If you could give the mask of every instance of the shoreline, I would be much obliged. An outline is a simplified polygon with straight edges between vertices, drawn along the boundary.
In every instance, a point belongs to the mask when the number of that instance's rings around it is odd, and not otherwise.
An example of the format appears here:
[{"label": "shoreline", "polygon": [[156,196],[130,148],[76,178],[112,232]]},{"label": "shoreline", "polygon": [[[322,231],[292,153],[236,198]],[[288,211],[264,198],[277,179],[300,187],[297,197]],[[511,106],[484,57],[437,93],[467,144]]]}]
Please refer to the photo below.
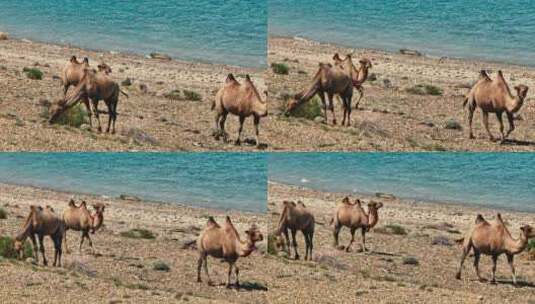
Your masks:
[{"label": "shoreline", "polygon": [[383,53],[385,55],[401,55],[399,51],[401,49],[409,49],[421,52],[421,56],[415,56],[437,60],[446,59],[454,61],[459,61],[460,63],[469,61],[470,62],[486,63],[492,65],[502,65],[511,66],[517,68],[527,67],[528,68],[535,68],[535,63],[531,64],[523,64],[511,62],[483,58],[475,56],[471,57],[453,56],[444,54],[438,55],[431,55],[422,50],[416,48],[400,46],[398,50],[391,50],[380,48],[368,47],[362,46],[356,47],[352,45],[338,42],[319,40],[313,38],[296,35],[294,36],[290,35],[268,34],[268,39],[288,39],[302,41],[309,43],[339,48],[345,48],[354,49],[354,51]]},{"label": "shoreline", "polygon": [[[107,53],[111,55],[121,56],[122,55],[130,57],[140,57],[146,59],[151,59],[150,54],[145,54],[140,52],[130,51],[117,51],[106,49],[83,47],[76,44],[64,43],[56,41],[47,41],[36,39],[31,39],[14,35],[12,36],[9,32],[5,32],[9,35],[9,40],[20,42],[27,42],[48,45],[72,49],[77,49],[83,51],[98,53]],[[256,66],[243,66],[224,63],[210,61],[210,60],[202,61],[204,60],[188,60],[166,54],[162,51],[156,51],[155,49],[154,53],[163,54],[170,56],[172,61],[182,64],[197,64],[217,66],[233,69],[250,69],[260,71],[267,69],[267,62],[264,67]]]},{"label": "shoreline", "polygon": [[460,201],[436,200],[407,197],[394,193],[368,192],[346,192],[330,191],[326,189],[316,189],[313,187],[306,187],[306,186],[268,180],[268,188],[270,184],[285,187],[294,187],[305,190],[317,192],[325,192],[351,196],[363,196],[369,198],[375,197],[378,200],[382,199],[376,195],[379,194],[391,195],[393,196],[402,203],[409,204],[420,204],[425,205],[429,204],[434,205],[439,205],[460,208],[468,208],[470,209],[503,211],[507,212],[522,213],[535,215],[535,210],[523,210],[498,206],[491,206],[475,203],[468,203]]}]

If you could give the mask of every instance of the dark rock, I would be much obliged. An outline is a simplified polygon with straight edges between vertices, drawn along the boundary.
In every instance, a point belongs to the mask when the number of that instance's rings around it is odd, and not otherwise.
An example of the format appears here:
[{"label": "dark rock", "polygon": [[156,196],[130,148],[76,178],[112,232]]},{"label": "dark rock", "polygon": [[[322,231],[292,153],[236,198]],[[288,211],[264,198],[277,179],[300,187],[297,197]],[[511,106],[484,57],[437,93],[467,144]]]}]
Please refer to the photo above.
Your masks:
[{"label": "dark rock", "polygon": [[133,83],[132,82],[130,78],[127,78],[121,82],[121,85],[124,86],[129,86]]},{"label": "dark rock", "polygon": [[402,262],[405,265],[419,265],[419,262],[417,258],[412,256],[408,256],[410,257],[405,257]]},{"label": "dark rock", "polygon": [[407,49],[403,48],[405,49],[400,49],[399,52],[404,55],[417,56],[422,56],[422,53],[416,50]]},{"label": "dark rock", "polygon": [[172,60],[172,57],[166,54],[161,53],[157,53],[155,52],[150,54],[150,58],[154,59],[165,60],[169,61]]},{"label": "dark rock", "polygon": [[142,200],[138,197],[124,194],[122,194],[118,197],[122,200],[135,201],[140,201]]},{"label": "dark rock", "polygon": [[460,123],[453,119],[451,119],[447,121],[444,127],[445,129],[458,130],[462,130],[462,127]]},{"label": "dark rock", "polygon": [[452,245],[449,239],[443,236],[436,236],[432,241],[432,245],[439,245],[446,246],[450,246]]}]

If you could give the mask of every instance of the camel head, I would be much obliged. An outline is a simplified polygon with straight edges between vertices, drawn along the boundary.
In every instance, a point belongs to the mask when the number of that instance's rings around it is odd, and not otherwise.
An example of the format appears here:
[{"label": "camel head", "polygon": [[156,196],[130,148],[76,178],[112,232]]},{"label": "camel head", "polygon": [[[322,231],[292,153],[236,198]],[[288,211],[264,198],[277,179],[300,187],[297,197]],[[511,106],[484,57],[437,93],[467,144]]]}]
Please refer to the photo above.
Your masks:
[{"label": "camel head", "polygon": [[528,86],[520,84],[520,85],[515,86],[514,89],[516,90],[517,94],[521,101],[523,101],[527,95],[528,89],[529,89]]},{"label": "camel head", "polygon": [[14,249],[18,256],[21,261],[24,257],[24,240],[15,240],[14,245]]},{"label": "camel head", "polygon": [[376,211],[383,207],[383,203],[379,202],[372,201],[368,203],[368,209],[370,210],[374,210]]},{"label": "camel head", "polygon": [[94,84],[97,71],[91,68],[84,68],[84,73],[79,83],[71,93],[63,99],[59,100],[51,105],[49,111],[49,123],[51,124],[57,121],[63,112],[75,105],[82,97]]},{"label": "camel head", "polygon": [[246,237],[246,247],[244,251],[245,253],[249,254],[253,251],[257,249],[255,243],[263,241],[263,236],[256,225],[252,224],[249,229],[245,231]]},{"label": "camel head", "polygon": [[366,58],[363,58],[359,60],[360,65],[361,69],[370,69],[372,68],[372,64],[370,60]]},{"label": "camel head", "polygon": [[348,196],[347,196],[342,199],[342,203],[347,204],[349,204],[347,205],[351,204],[350,200]]},{"label": "camel head", "polygon": [[108,75],[113,72],[112,71],[111,67],[105,63],[100,63],[98,66],[98,71],[101,72],[106,73],[104,74]]},{"label": "camel head", "polygon": [[520,229],[523,236],[527,239],[535,238],[535,229],[529,225],[525,225],[520,228]]},{"label": "camel head", "polygon": [[103,215],[105,207],[105,205],[101,203],[97,203],[93,205],[94,210],[95,208],[95,212],[92,216],[93,220],[91,231],[93,234],[102,226],[104,219]]}]

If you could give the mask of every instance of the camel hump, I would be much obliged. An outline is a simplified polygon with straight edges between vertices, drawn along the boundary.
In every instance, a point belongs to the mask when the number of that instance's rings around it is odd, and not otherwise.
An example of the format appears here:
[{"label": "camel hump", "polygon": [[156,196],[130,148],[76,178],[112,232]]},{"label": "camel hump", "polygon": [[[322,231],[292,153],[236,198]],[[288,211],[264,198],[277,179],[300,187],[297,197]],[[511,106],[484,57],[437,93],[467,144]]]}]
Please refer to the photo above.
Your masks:
[{"label": "camel hump", "polygon": [[216,226],[218,225],[213,216],[209,216],[207,223],[208,226]]},{"label": "camel hump", "polygon": [[497,220],[501,221],[499,222],[503,222],[503,221],[501,213],[497,213],[497,217],[496,215]]},{"label": "camel hump", "polygon": [[232,82],[236,82],[236,80],[233,74],[231,73],[230,72],[227,76],[227,77],[225,81],[227,83]]},{"label": "camel hump", "polygon": [[478,224],[483,222],[487,222],[486,221],[482,215],[480,214],[479,213],[476,217],[475,223]]},{"label": "camel hump", "polygon": [[74,199],[70,199],[69,203],[68,201],[68,206],[72,207],[76,207]]},{"label": "camel hump", "polygon": [[77,57],[73,55],[70,60],[71,63],[78,63],[77,58]]},{"label": "camel hump", "polygon": [[251,82],[251,79],[249,74],[246,74],[245,79],[250,82]]},{"label": "camel hump", "polygon": [[83,63],[88,64],[89,64],[89,60],[86,56],[85,58],[84,56]]},{"label": "camel hump", "polygon": [[336,61],[341,61],[341,59],[338,53],[336,53],[334,54],[332,59]]},{"label": "camel hump", "polygon": [[487,72],[485,71],[487,70],[480,70],[480,78],[488,80],[490,80],[490,78]]}]

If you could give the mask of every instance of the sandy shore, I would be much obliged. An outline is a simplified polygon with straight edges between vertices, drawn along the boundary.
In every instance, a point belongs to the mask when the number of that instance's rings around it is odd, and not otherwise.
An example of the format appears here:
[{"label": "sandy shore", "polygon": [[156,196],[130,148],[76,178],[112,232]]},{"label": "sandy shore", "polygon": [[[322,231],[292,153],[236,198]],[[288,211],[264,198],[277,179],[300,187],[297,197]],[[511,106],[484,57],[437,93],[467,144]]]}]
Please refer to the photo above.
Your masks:
[{"label": "sandy shore", "polygon": [[[223,65],[151,59],[138,55],[84,50],[74,47],[34,42],[23,40],[10,39],[0,42],[0,131],[0,151],[11,151],[29,150],[36,151],[68,151],[183,150],[194,151],[217,150],[256,150],[255,146],[245,145],[240,147],[214,140],[212,136],[213,120],[214,115],[210,107],[215,92],[221,87],[228,73],[234,73],[240,81],[249,73],[261,93],[265,88],[263,70],[235,67]],[[61,82],[57,77],[72,55],[79,58],[88,57],[93,68],[100,62],[106,62],[113,70],[111,77],[119,83],[128,78],[132,79],[132,85],[121,87],[130,95],[129,99],[121,95],[118,107],[117,135],[107,135],[75,128],[56,125],[50,126],[42,116],[43,110],[40,100],[56,101],[64,96]],[[202,95],[202,101],[172,100],[164,96],[176,89],[185,89],[194,91]],[[23,72],[24,67],[40,69],[44,74],[43,80],[30,80]],[[227,130],[234,136],[238,126],[238,119],[230,116],[227,122]],[[246,121],[247,126],[244,131],[244,138],[255,138],[251,121]],[[107,124],[107,114],[101,116],[101,123]],[[101,103],[100,108],[105,110],[105,104]]]},{"label": "sandy shore", "polygon": [[[478,283],[470,258],[466,261],[462,280],[456,280],[454,276],[458,266],[460,250],[453,240],[460,238],[471,225],[479,212],[489,219],[494,218],[497,210],[470,207],[466,205],[441,204],[364,196],[357,196],[366,200],[372,199],[383,202],[384,206],[379,213],[379,223],[367,236],[367,246],[372,252],[364,254],[360,252],[360,233],[356,233],[356,240],[350,253],[334,249],[331,230],[328,224],[335,206],[335,201],[339,201],[347,194],[322,192],[299,187],[270,183],[268,206],[272,223],[278,221],[282,199],[302,200],[315,216],[316,228],[314,239],[314,257],[312,262],[294,261],[283,256],[272,256],[269,260],[274,273],[273,282],[269,282],[270,290],[268,297],[271,303],[353,303],[357,302],[372,303],[535,303],[535,261],[530,261],[527,253],[520,254],[515,260],[518,276],[523,283],[518,288],[512,287],[509,268],[504,257],[500,257],[497,273],[498,284]],[[521,224],[529,223],[533,225],[534,214],[500,210],[512,233],[516,238]],[[491,273],[491,259],[484,256],[481,261],[482,276],[489,278]],[[349,231],[345,227],[340,234],[341,244],[346,245],[349,240]],[[386,225],[396,225],[405,230],[406,234],[394,234]],[[304,240],[299,232],[298,237],[298,248],[304,256]],[[408,258],[417,260],[418,265],[405,264]],[[270,224],[270,232],[275,226]]]},{"label": "sandy shore", "polygon": [[[270,128],[279,131],[276,138],[269,138],[273,145],[295,150],[323,150],[327,151],[344,150],[416,151],[433,150],[508,151],[535,151],[535,108],[532,97],[535,86],[535,68],[473,60],[411,56],[374,50],[356,48],[354,58],[370,58],[374,67],[369,71],[378,79],[364,83],[365,96],[360,103],[360,109],[352,112],[352,127],[345,127],[328,125],[310,120],[280,117],[271,121]],[[532,88],[520,112],[520,119],[516,120],[516,129],[510,136],[511,141],[504,144],[489,142],[481,122],[481,115],[479,111],[474,116],[475,140],[469,140],[466,113],[462,106],[464,97],[472,83],[476,80],[481,69],[491,70],[493,78],[497,70],[502,70],[511,87],[518,84],[524,84]],[[269,72],[267,81],[271,98],[272,113],[276,116],[284,106],[286,98],[306,88],[317,70],[319,62],[332,62],[332,57],[335,52],[343,54],[352,53],[351,48],[305,40],[272,36],[269,40],[269,63],[285,63],[290,68],[289,75],[280,75]],[[406,89],[419,84],[436,86],[443,90],[443,96],[417,95],[408,93]],[[490,115],[491,131],[497,136],[500,130],[495,115]],[[449,121],[460,123],[462,130],[445,128]],[[342,117],[341,103],[337,102],[335,106],[338,124]]]},{"label": "sandy shore", "polygon": [[[239,259],[241,283],[245,286],[239,291],[227,289],[223,286],[210,286],[196,282],[196,271],[197,251],[189,248],[183,249],[184,244],[196,239],[200,231],[205,225],[208,215],[214,216],[220,222],[226,214],[230,215],[240,234],[254,222],[265,231],[266,217],[261,214],[233,211],[225,211],[190,207],[183,205],[130,201],[99,196],[72,194],[30,187],[0,184],[0,207],[7,211],[7,219],[0,220],[0,235],[14,236],[20,228],[31,204],[52,206],[60,215],[70,198],[84,199],[90,204],[99,202],[106,204],[104,227],[92,236],[97,254],[93,256],[87,246],[80,254],[77,249],[80,237],[76,232],[68,231],[68,244],[73,253],[64,255],[64,267],[60,268],[37,266],[21,261],[0,259],[0,296],[1,302],[37,302],[58,303],[68,301],[72,303],[85,303],[89,300],[98,303],[174,303],[178,302],[203,303],[265,303],[267,293],[264,289],[267,285],[269,270],[264,262],[265,243],[259,244],[259,250],[247,258]],[[209,268],[215,284],[225,282],[227,265],[209,258]],[[135,228],[148,229],[156,235],[155,239],[136,239],[123,237],[120,233]],[[152,265],[160,260],[170,267],[170,272],[155,271]],[[49,259],[53,257],[52,242],[46,239],[46,251]]]}]

